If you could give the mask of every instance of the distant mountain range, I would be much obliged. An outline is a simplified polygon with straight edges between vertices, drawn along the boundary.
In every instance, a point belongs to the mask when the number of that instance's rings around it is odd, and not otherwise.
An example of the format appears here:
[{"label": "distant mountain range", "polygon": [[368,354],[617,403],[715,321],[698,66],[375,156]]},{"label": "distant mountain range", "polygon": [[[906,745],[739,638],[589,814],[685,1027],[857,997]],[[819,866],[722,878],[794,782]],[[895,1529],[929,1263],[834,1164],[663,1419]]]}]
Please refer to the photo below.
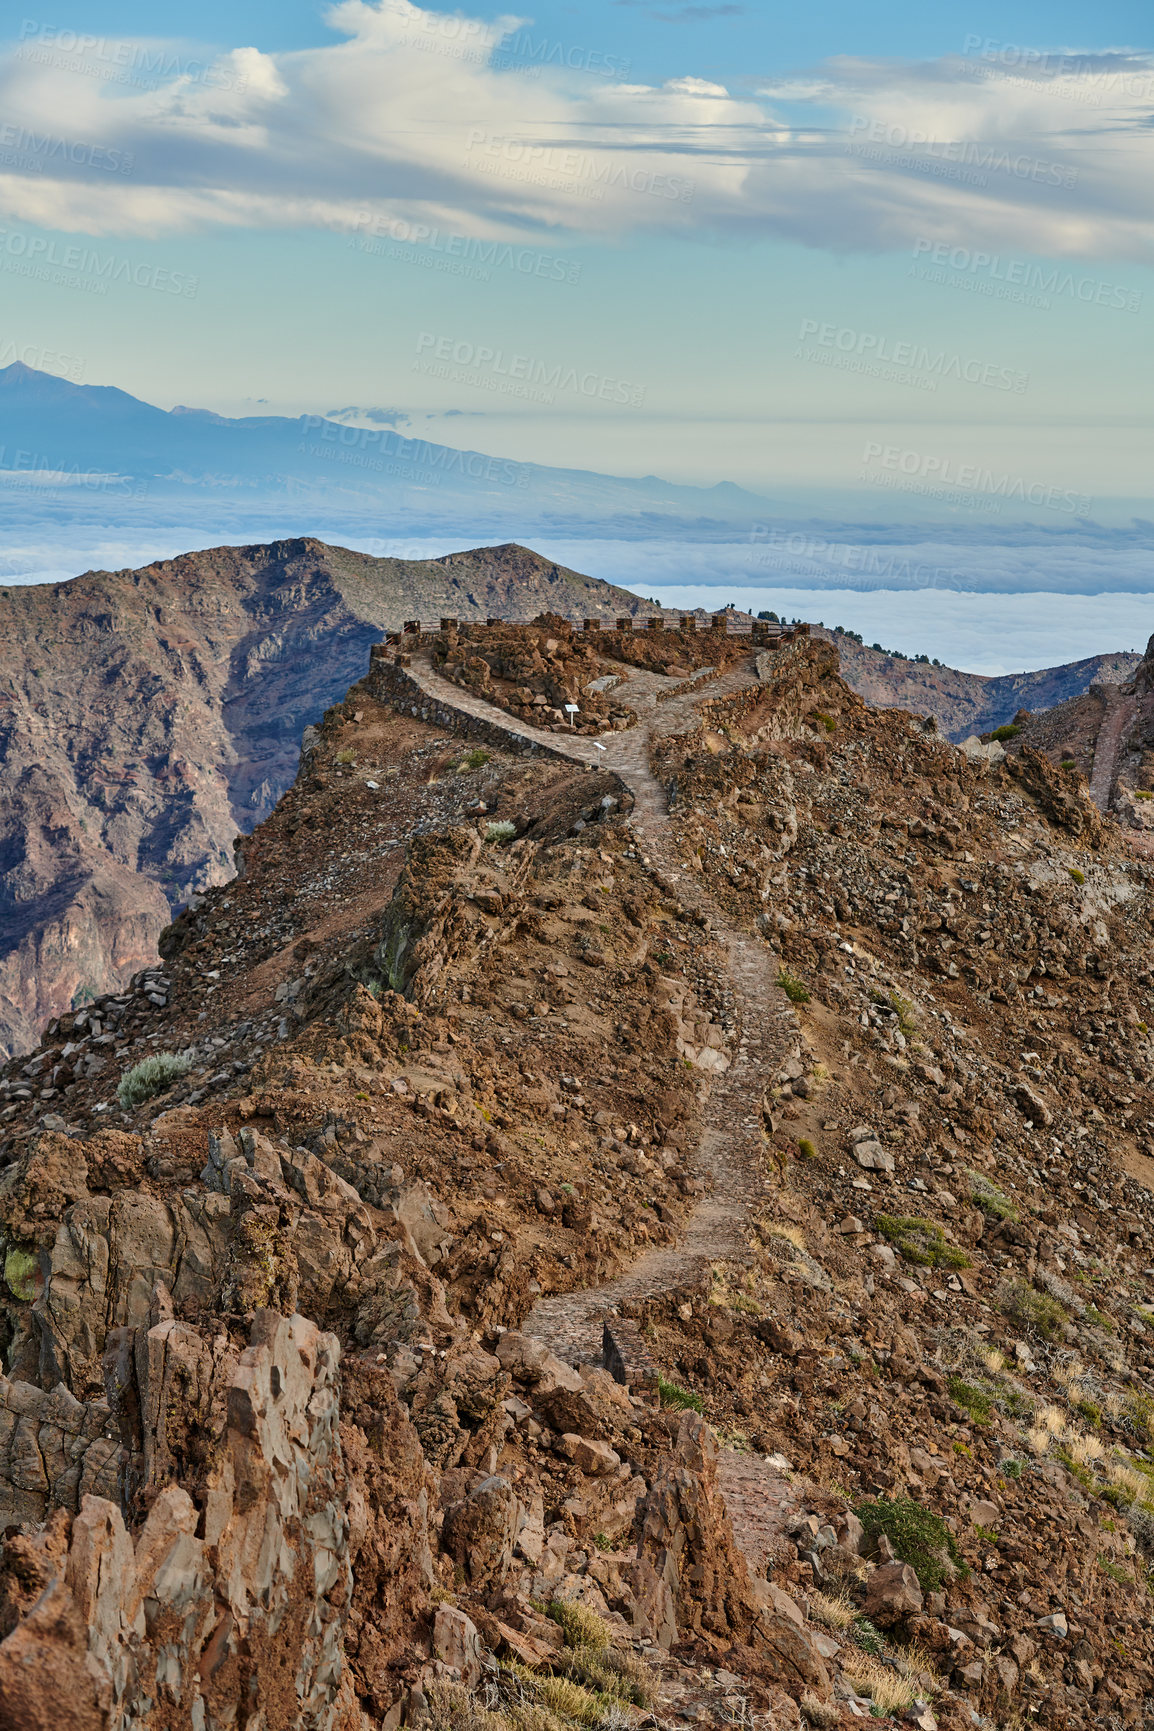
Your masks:
[{"label": "distant mountain range", "polygon": [[595,523],[618,533],[748,529],[772,509],[769,501],[726,481],[710,487],[683,486],[652,476],[633,478],[527,463],[429,442],[386,425],[356,426],[322,416],[227,418],[206,410],[179,407],[167,412],[111,386],[79,385],[15,362],[0,371],[0,505],[7,499],[32,510],[39,501],[59,516],[86,507],[121,521],[200,505],[224,522],[240,508],[252,522],[274,512],[341,514],[343,520],[384,523],[384,533],[467,522],[469,536],[515,523],[558,532]]}]

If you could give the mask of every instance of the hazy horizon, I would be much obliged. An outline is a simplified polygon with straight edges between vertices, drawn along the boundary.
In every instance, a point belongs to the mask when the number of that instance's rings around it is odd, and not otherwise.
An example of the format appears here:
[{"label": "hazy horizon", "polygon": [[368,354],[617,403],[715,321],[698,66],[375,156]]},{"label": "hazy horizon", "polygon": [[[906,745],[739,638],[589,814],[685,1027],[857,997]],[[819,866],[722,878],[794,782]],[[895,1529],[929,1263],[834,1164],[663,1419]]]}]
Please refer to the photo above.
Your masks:
[{"label": "hazy horizon", "polygon": [[[406,0],[205,1],[194,38],[161,32],[142,0],[73,0],[49,20],[13,18],[0,49],[0,269],[5,301],[0,367],[18,361],[82,385],[112,385],[166,411],[184,405],[231,417],[306,416],[490,455],[494,461],[706,487],[732,481],[766,502],[755,523],[699,531],[712,550],[687,572],[685,547],[698,533],[581,504],[521,513],[514,489],[479,511],[473,540],[628,542],[620,562],[647,586],[777,586],[815,596],[843,587],[881,618],[882,593],[925,593],[925,621],[962,647],[992,594],[1036,596],[1021,642],[1039,666],[1058,640],[1113,630],[1103,598],[1154,594],[1150,414],[1154,64],[1148,12],[1133,3],[978,6],[961,21],[896,2],[867,17],[841,0],[813,15],[779,16],[750,5],[547,0],[531,17],[419,7]],[[90,509],[64,479],[29,496],[24,461],[0,458],[0,580],[30,580],[177,550],[180,535],[263,540],[276,522],[332,540],[436,536],[443,499],[365,506],[340,477],[293,508],[233,492],[227,476],[192,477],[185,509],[145,488],[130,509],[111,487]],[[1048,597],[1100,596],[1098,615],[1056,620]],[[34,452],[41,470],[70,465],[56,448]],[[22,427],[3,425],[0,444],[19,453]],[[455,514],[453,544],[469,543],[467,519]]]}]

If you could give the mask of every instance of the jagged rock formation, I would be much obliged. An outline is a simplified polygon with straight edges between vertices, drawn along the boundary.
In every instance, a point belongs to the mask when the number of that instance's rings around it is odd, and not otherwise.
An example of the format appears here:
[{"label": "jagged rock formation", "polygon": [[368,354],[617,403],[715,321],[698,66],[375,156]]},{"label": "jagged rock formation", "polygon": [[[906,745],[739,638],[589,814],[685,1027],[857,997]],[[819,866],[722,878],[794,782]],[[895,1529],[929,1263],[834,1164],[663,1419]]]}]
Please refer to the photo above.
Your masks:
[{"label": "jagged rock formation", "polygon": [[[235,1725],[240,1704],[258,1701],[265,1723],[329,1731],[341,1718],[343,1639],[351,1586],[348,1491],[338,1432],[337,1342],[304,1317],[260,1310],[253,1320],[251,1343],[213,1388],[211,1351],[198,1331],[169,1317],[109,1347],[128,1372],[116,1385],[116,1406],[149,1445],[135,1496],[149,1512],[130,1538],[118,1498],[82,1493],[78,1506],[54,1492],[54,1520],[29,1540],[8,1542],[5,1582],[23,1589],[25,1603],[7,1609],[25,1613],[0,1648],[0,1714],[13,1728],[111,1727],[179,1722],[215,1731]],[[165,1432],[175,1422],[187,1428],[205,1420],[184,1405],[191,1388],[224,1410],[199,1505],[174,1478],[180,1469]]]},{"label": "jagged rock formation", "polygon": [[[243,848],[243,872],[164,933],[164,972],[50,1025],[36,1054],[0,1074],[1,1486],[13,1524],[0,1552],[0,1705],[15,1725],[211,1727],[260,1699],[266,1728],[456,1726],[618,1725],[629,1707],[794,1728],[894,1711],[922,1727],[1142,1725],[1154,1693],[1149,1567],[1154,1558],[1154,1357],[1147,1273],[1154,1252],[1152,875],[1078,777],[1036,752],[973,759],[906,714],[871,710],[848,688],[824,643],[741,657],[704,688],[647,668],[620,671],[635,726],[600,741],[540,731],[437,675],[427,641],[372,668],[316,730],[295,784]],[[293,1551],[265,1603],[259,1533]]]},{"label": "jagged rock formation", "polygon": [[178,905],[233,874],[233,840],[266,817],[295,775],[302,731],[360,675],[372,641],[407,617],[529,615],[547,607],[576,618],[599,610],[626,615],[642,606],[637,596],[566,570],[517,545],[478,549],[427,561],[377,559],[303,538],[264,546],[213,548],[135,571],[89,573],[67,583],[0,590],[0,1052],[28,1049],[47,1018],[121,984],[154,957],[157,937]]}]

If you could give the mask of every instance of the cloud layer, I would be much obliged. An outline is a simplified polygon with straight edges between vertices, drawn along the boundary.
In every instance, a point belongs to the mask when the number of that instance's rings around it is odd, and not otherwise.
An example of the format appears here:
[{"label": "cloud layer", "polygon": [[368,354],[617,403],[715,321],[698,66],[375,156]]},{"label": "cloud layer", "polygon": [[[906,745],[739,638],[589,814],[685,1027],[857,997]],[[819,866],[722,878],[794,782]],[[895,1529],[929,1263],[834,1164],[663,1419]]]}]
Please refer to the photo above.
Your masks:
[{"label": "cloud layer", "polygon": [[[971,54],[915,64],[887,60],[835,59],[805,78],[732,90],[692,73],[656,86],[590,75],[589,56],[534,54],[532,30],[512,15],[487,19],[424,10],[405,0],[342,0],[327,14],[335,39],[327,46],[273,56],[249,45],[203,60],[176,44],[97,41],[30,24],[0,63],[0,220],[8,231],[25,224],[93,235],[149,236],[222,227],[313,228],[401,237],[428,228],[511,239],[530,236],[609,241],[641,232],[788,238],[831,251],[911,250],[920,243],[1073,259],[1154,257],[1154,56],[1128,51],[1060,55],[974,43]],[[499,47],[518,31],[516,63]]]}]

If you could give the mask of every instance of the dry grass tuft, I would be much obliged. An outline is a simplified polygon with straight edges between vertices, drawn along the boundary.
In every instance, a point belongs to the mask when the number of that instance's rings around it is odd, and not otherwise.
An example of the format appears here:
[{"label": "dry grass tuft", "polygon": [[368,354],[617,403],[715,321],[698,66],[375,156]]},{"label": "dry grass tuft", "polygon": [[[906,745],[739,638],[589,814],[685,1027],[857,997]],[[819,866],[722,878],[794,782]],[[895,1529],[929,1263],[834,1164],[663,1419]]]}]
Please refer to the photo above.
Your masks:
[{"label": "dry grass tuft", "polygon": [[800,1709],[803,1720],[818,1731],[827,1731],[841,1723],[841,1709],[839,1703],[823,1701],[811,1692],[806,1690],[800,1701]]},{"label": "dry grass tuft", "polygon": [[576,1601],[564,1600],[552,1600],[547,1607],[547,1615],[563,1630],[567,1646],[593,1649],[602,1652],[607,1651],[612,1645],[612,1635],[608,1626],[600,1616],[589,1607]]},{"label": "dry grass tuft", "polygon": [[425,1723],[429,1731],[508,1731],[508,1725],[503,1717],[484,1708],[476,1696],[455,1683],[439,1680],[431,1683],[426,1690],[427,1712]]},{"label": "dry grass tuft", "polygon": [[844,1631],[850,1628],[858,1615],[857,1608],[846,1594],[830,1595],[817,1591],[809,1592],[807,1601],[809,1614],[812,1619],[832,1631]]},{"label": "dry grass tuft", "polygon": [[899,1671],[894,1670],[872,1655],[847,1646],[840,1658],[843,1671],[853,1684],[858,1693],[869,1696],[875,1707],[885,1714],[901,1714],[919,1697],[917,1687]]}]

